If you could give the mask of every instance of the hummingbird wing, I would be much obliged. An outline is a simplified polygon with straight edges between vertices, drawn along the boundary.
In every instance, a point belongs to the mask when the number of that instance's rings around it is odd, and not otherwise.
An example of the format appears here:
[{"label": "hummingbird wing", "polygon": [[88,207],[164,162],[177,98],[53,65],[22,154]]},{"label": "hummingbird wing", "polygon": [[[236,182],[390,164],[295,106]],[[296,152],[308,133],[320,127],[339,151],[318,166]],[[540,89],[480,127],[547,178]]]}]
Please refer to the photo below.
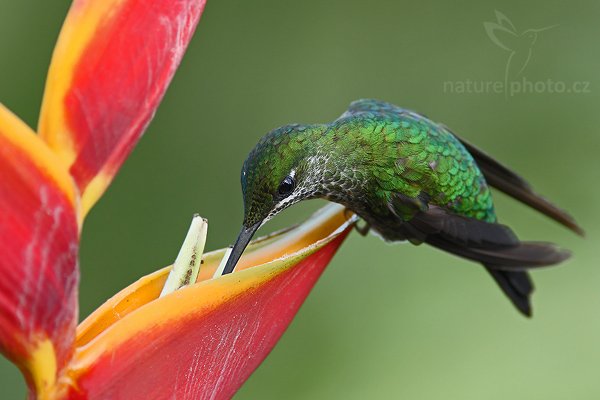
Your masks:
[{"label": "hummingbird wing", "polygon": [[495,14],[499,25],[503,26],[512,31],[515,32],[517,31],[515,26],[512,23],[508,17],[501,12],[497,10],[495,10]]},{"label": "hummingbird wing", "polygon": [[484,28],[487,34],[491,41],[499,47],[507,51],[511,52],[515,50],[516,44],[515,42],[518,40],[518,34],[511,27],[507,27],[493,22],[484,22]]},{"label": "hummingbird wing", "polygon": [[[488,184],[529,206],[561,224],[579,235],[584,235],[583,229],[579,226],[571,215],[556,206],[542,196],[534,192],[530,184],[522,177],[475,146],[458,136],[443,124],[436,124],[442,129],[455,136],[472,156],[483,174]],[[428,118],[423,115],[394,105],[389,103],[373,99],[361,99],[351,103],[348,109],[341,117],[345,117],[366,112],[371,112],[398,115],[408,115],[419,118]]]},{"label": "hummingbird wing", "polygon": [[[411,236],[462,257],[483,263],[493,269],[512,270],[519,270],[556,264],[568,258],[569,253],[550,243],[520,241],[508,226],[496,223],[492,223],[457,214],[438,206],[430,205],[424,211],[422,207],[405,223],[407,233]],[[393,194],[389,203],[391,211],[400,217],[405,216],[406,209],[411,206],[414,202],[407,203],[405,194]]]},{"label": "hummingbird wing", "polygon": [[526,316],[532,316],[530,297],[534,288],[528,273],[521,269],[556,264],[569,257],[569,253],[550,243],[528,242],[521,242],[509,227],[455,214],[440,207],[426,204],[427,195],[421,195],[416,199],[408,199],[402,194],[392,194],[389,206],[394,214],[405,217],[407,208],[413,211],[411,219],[402,224],[403,234],[434,246],[440,249],[467,259],[481,262],[516,308]]},{"label": "hummingbird wing", "polygon": [[483,173],[488,184],[542,213],[578,234],[583,236],[584,232],[571,215],[556,206],[542,196],[534,192],[531,186],[526,180],[516,173],[475,146],[453,133],[445,127],[444,127],[456,137],[473,157]]}]

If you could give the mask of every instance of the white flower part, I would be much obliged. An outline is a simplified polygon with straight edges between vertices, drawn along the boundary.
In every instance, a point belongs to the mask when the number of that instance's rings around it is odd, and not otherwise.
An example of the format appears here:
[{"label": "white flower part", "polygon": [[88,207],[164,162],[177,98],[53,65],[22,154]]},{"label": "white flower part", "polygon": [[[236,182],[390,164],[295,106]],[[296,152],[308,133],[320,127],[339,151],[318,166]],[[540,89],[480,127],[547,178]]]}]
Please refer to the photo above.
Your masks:
[{"label": "white flower part", "polygon": [[190,227],[172,268],[168,276],[160,295],[162,297],[175,291],[185,286],[195,283],[200,269],[202,257],[206,241],[208,225],[207,220],[195,214],[192,220]]}]

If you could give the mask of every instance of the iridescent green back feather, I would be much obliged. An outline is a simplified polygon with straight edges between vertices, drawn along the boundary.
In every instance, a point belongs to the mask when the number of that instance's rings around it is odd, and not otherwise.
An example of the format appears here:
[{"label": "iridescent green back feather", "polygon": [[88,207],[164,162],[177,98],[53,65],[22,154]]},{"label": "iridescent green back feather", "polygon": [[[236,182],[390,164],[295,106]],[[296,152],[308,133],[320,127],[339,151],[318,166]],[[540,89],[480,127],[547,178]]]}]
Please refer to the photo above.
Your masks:
[{"label": "iridescent green back feather", "polygon": [[[389,111],[390,105],[369,100],[353,104],[349,111],[331,125],[325,136],[331,135],[338,136],[337,143],[349,141],[353,147],[365,149],[357,152],[356,163],[365,162],[371,166],[366,169],[372,173],[377,184],[375,192],[379,197],[386,198],[392,193],[397,192],[415,199],[422,191],[430,195],[430,202],[462,215],[492,222],[496,220],[490,191],[481,172],[473,159],[460,142],[445,128],[418,114],[397,108],[395,112]],[[376,108],[379,104],[386,108]]]},{"label": "iridescent green back feather", "polygon": [[[441,206],[459,214],[491,222],[496,220],[490,191],[474,160],[459,141],[445,128],[418,114],[384,103],[371,100],[353,102],[349,110],[337,120],[329,124],[311,125],[290,125],[279,128],[264,136],[250,154],[244,165],[242,183],[245,192],[276,197],[275,189],[283,177],[293,170],[302,178],[304,170],[311,170],[305,177],[311,182],[302,182],[305,191],[312,191],[311,197],[326,197],[332,193],[351,198],[370,196],[366,201],[373,211],[386,207],[395,192],[414,199],[423,192],[429,196],[430,203]],[[246,198],[246,207],[255,211],[268,201],[264,197]]]}]

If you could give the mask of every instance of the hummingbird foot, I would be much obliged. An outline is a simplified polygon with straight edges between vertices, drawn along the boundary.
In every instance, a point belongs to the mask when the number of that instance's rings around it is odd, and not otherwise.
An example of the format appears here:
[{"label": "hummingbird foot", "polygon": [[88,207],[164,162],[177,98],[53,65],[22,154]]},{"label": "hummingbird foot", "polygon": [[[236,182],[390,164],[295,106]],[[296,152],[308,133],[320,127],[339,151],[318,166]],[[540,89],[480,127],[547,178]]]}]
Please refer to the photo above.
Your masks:
[{"label": "hummingbird foot", "polygon": [[364,237],[365,236],[369,233],[371,228],[370,224],[365,221],[363,221],[365,225],[361,226],[360,227],[358,223],[355,224],[355,228],[358,233],[362,236]]},{"label": "hummingbird foot", "polygon": [[[362,236],[366,236],[370,231],[371,227],[370,224],[365,221],[361,219],[364,223],[364,225],[363,226],[359,226],[358,221],[354,223],[354,227],[357,232]],[[350,218],[354,213],[353,211],[347,208],[345,208],[344,213],[345,218]]]}]

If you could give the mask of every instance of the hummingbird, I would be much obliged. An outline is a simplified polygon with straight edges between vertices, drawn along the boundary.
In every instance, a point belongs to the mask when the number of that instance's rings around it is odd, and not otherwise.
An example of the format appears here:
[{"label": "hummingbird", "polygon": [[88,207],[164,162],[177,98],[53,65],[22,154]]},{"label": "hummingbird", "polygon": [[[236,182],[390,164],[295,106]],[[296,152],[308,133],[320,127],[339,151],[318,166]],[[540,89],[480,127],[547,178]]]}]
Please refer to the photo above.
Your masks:
[{"label": "hummingbird", "polygon": [[558,26],[559,25],[553,25],[540,28],[535,28],[519,31],[517,29],[507,16],[497,10],[495,12],[497,22],[484,22],[484,28],[489,38],[499,47],[508,52],[508,57],[505,69],[505,84],[510,79],[519,76],[526,68],[532,56],[533,48],[536,43],[540,33]]},{"label": "hummingbird", "polygon": [[517,309],[526,316],[532,316],[530,297],[534,288],[527,269],[557,264],[567,259],[571,254],[551,243],[520,241],[509,227],[498,222],[490,187],[494,187],[555,220],[576,233],[583,235],[583,231],[571,216],[536,193],[524,179],[479,149],[453,133],[444,125],[434,122],[423,115],[383,101],[364,99],[353,102],[339,118],[329,124],[289,124],[273,130],[260,139],[243,164],[241,178],[244,206],[244,218],[241,230],[223,270],[223,274],[231,273],[247,245],[259,227],[283,210],[302,200],[320,198],[341,204],[365,221],[368,227],[388,242],[407,241],[415,245],[426,244],[463,258],[482,264]]}]

